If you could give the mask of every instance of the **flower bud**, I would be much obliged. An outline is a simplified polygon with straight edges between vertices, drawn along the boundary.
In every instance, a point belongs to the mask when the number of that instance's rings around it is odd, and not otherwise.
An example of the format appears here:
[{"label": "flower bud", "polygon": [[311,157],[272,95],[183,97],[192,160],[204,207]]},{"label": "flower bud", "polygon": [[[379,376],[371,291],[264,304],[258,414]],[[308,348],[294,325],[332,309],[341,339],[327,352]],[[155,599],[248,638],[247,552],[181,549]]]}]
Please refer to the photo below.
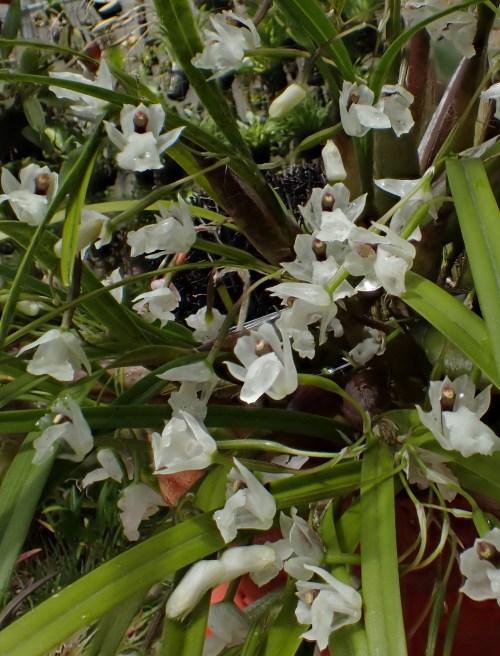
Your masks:
[{"label": "flower bud", "polygon": [[347,174],[342,161],[340,151],[332,140],[328,140],[322,151],[322,156],[326,177],[329,183],[332,183],[344,180],[347,176]]},{"label": "flower bud", "polygon": [[294,107],[304,100],[307,94],[304,88],[294,82],[270,104],[269,111],[269,116],[273,119],[280,119],[289,114]]},{"label": "flower bud", "polygon": [[193,565],[170,596],[167,602],[165,611],[168,618],[182,618],[188,614],[198,603],[206,592],[212,588],[220,584],[224,579],[225,569],[219,560],[202,560]]},{"label": "flower bud", "polygon": [[23,300],[16,303],[16,310],[20,313],[27,316],[32,317],[37,316],[40,310],[40,303],[33,301]]}]

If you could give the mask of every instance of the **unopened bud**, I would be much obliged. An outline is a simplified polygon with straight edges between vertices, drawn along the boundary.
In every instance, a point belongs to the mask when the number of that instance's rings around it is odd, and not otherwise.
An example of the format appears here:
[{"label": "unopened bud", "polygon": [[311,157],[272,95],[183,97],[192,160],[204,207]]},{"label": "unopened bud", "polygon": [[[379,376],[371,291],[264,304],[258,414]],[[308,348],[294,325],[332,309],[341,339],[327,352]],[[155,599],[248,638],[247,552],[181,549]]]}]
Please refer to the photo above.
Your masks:
[{"label": "unopened bud", "polygon": [[273,119],[281,119],[290,113],[294,107],[304,100],[307,94],[304,88],[299,85],[294,83],[292,84],[272,102],[269,108],[269,116]]},{"label": "unopened bud", "polygon": [[322,151],[322,156],[326,177],[329,183],[332,183],[344,180],[347,176],[347,174],[343,164],[341,155],[339,150],[332,140],[328,140]]},{"label": "unopened bud", "polygon": [[134,116],[133,120],[135,132],[141,134],[145,133],[146,131],[149,119],[146,113],[142,111],[138,111]]}]

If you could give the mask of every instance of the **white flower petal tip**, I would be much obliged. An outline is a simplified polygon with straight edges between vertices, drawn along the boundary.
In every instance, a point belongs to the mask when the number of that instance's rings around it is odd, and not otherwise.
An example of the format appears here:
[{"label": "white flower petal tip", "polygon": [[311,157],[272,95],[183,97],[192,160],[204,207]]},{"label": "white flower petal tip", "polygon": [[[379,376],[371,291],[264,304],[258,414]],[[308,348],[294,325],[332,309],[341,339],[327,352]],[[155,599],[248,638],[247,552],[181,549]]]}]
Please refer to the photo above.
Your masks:
[{"label": "white flower petal tip", "polygon": [[285,117],[300,103],[306,98],[307,92],[303,87],[295,83],[290,85],[287,89],[276,98],[274,99],[269,108],[269,117],[272,119],[277,120]]},{"label": "white flower petal tip", "polygon": [[121,511],[120,515],[125,535],[129,541],[136,541],[141,537],[138,528],[140,523],[158,512],[159,508],[167,505],[161,495],[144,483],[137,484],[133,484],[125,488],[122,495],[117,504]]},{"label": "white flower petal tip", "polygon": [[342,181],[348,176],[343,164],[341,154],[338,148],[332,140],[328,140],[322,151],[322,156],[325,173],[327,179],[330,184]]},{"label": "white flower petal tip", "polygon": [[180,417],[173,417],[167,424],[161,435],[153,432],[152,443],[156,474],[171,474],[184,471],[205,469],[212,464],[213,457],[217,450],[217,444],[197,419],[186,412],[180,410]]},{"label": "white flower petal tip", "polygon": [[234,458],[235,467],[229,472],[226,499],[226,503],[223,509],[214,512],[214,519],[220,532],[227,544],[236,538],[239,529],[246,529],[266,530],[271,527],[276,513],[276,503],[273,497],[249,470]]},{"label": "white flower petal tip", "polygon": [[[73,101],[73,104],[69,106],[75,113],[84,117],[96,117],[104,111],[108,103],[107,101],[79,91],[75,91],[55,85],[49,86],[49,90],[55,94],[57,98]],[[110,71],[105,59],[101,59],[100,66],[94,80],[90,80],[82,75],[69,72],[61,72],[59,71],[49,72],[49,76],[55,80],[67,81],[84,83],[97,89],[113,90],[113,79]]]},{"label": "white flower petal tip", "polygon": [[308,581],[297,581],[297,595],[299,599],[295,614],[299,623],[304,624],[310,624],[311,628],[300,636],[306,640],[316,642],[320,650],[325,650],[328,646],[330,634],[344,626],[359,621],[361,617],[362,605],[362,597],[354,588],[336,579],[324,569],[306,564],[307,569],[323,579],[324,583],[319,583]]},{"label": "white flower petal tip", "polygon": [[36,375],[48,375],[58,380],[65,382],[73,381],[75,373],[81,371],[82,365],[89,373],[91,369],[90,363],[77,337],[71,332],[59,329],[51,329],[34,342],[20,349],[18,355],[34,348],[38,347],[32,359],[27,366],[27,372]]},{"label": "white flower petal tip", "polygon": [[460,556],[460,571],[467,578],[460,591],[475,601],[481,601],[494,598],[500,606],[500,571],[498,567],[500,555],[500,529],[495,527],[480,538],[476,539],[473,547],[463,552]]},{"label": "white flower petal tip", "polygon": [[456,450],[464,457],[468,457],[474,454],[491,455],[494,451],[500,450],[500,439],[481,419],[490,404],[490,386],[475,397],[475,387],[470,378],[465,374],[452,381],[447,377],[442,381],[430,381],[429,398],[431,405],[431,412],[425,412],[417,405],[417,409],[420,421],[432,433],[443,449],[448,450]]}]

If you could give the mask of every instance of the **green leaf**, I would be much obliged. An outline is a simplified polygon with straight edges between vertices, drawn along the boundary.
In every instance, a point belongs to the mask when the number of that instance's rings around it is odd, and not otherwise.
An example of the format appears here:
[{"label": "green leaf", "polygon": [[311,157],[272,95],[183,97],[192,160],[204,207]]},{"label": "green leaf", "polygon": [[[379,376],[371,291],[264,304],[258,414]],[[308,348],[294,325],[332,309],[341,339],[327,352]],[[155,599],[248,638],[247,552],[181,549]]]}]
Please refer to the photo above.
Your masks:
[{"label": "green leaf", "polygon": [[165,622],[158,656],[202,656],[205,640],[205,638],[211,594],[209,591],[203,598],[196,607],[183,622],[172,620],[167,618]]},{"label": "green leaf", "polygon": [[361,504],[361,570],[365,625],[370,655],[403,656],[407,653],[405,632],[402,613],[399,582],[395,519],[394,494],[394,469],[392,452],[389,447],[371,437],[367,442],[367,450],[364,455],[362,467]]},{"label": "green leaf", "polygon": [[294,579],[289,579],[282,596],[280,600],[281,607],[267,634],[263,649],[258,656],[292,656],[296,653],[302,642],[301,635],[307,630],[307,626],[301,625],[297,622],[295,611],[297,604],[296,588]]},{"label": "green leaf", "polygon": [[15,567],[17,558],[25,541],[29,529],[42,491],[52,467],[53,458],[40,465],[33,465],[32,460],[34,455],[33,442],[41,434],[37,432],[28,435],[10,466],[0,488],[0,604],[9,589],[11,577]]},{"label": "green leaf", "polygon": [[448,179],[465,245],[478,298],[488,331],[497,371],[500,371],[500,244],[498,239],[500,222],[500,212],[483,164],[478,158],[448,160],[447,165]]},{"label": "green leaf", "polygon": [[400,298],[422,316],[456,346],[498,387],[500,386],[500,375],[494,359],[490,338],[485,321],[465,307],[457,300],[433,283],[410,271],[406,277],[406,291]]},{"label": "green leaf", "polygon": [[[21,25],[22,13],[20,0],[12,0],[9,7],[1,28],[1,36],[5,39],[15,38],[17,35]],[[0,47],[0,55],[3,59],[7,58],[12,50],[12,46]]]},{"label": "green leaf", "polygon": [[72,584],[27,613],[0,633],[0,653],[4,656],[46,656],[48,651],[61,643],[66,637],[87,626],[113,608],[149,587],[163,580],[174,572],[221,549],[225,544],[210,515],[201,515],[166,530],[123,553]]},{"label": "green leaf", "polygon": [[23,109],[29,124],[35,131],[42,134],[45,129],[45,117],[43,109],[39,101],[36,97],[32,96],[27,98],[23,102]]}]

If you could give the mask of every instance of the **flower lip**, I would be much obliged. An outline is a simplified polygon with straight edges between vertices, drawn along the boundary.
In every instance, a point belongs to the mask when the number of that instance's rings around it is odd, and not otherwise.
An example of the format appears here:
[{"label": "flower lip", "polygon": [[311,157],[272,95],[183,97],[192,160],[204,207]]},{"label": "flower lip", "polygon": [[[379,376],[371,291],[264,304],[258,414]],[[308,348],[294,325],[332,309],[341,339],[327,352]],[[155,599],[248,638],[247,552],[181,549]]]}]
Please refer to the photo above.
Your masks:
[{"label": "flower lip", "polygon": [[39,195],[46,196],[50,188],[51,180],[49,173],[40,173],[35,179],[35,194]]}]

